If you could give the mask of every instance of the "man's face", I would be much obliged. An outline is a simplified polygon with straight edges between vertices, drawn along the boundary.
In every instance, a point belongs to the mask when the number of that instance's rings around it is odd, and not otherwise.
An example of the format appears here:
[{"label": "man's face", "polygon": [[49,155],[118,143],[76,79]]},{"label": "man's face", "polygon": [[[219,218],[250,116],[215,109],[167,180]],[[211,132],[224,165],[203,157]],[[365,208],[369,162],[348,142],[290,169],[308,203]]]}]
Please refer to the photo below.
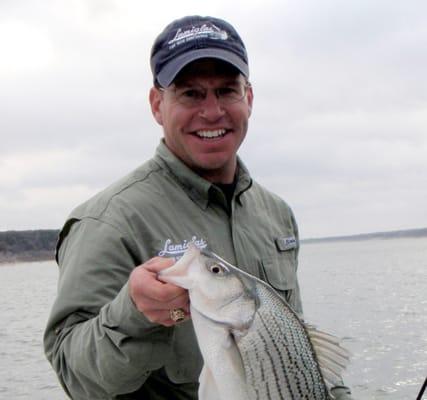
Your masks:
[{"label": "man's face", "polygon": [[[153,88],[150,93],[150,101],[153,113],[158,123],[163,126],[165,143],[170,150],[188,166],[205,179],[215,182],[229,183],[233,180],[236,167],[236,153],[246,134],[248,126],[248,120],[251,112],[253,97],[252,88],[246,85],[244,77],[236,72],[233,68],[227,67],[222,62],[204,59],[192,63],[180,72],[172,85],[164,90]],[[242,94],[242,98],[234,102],[222,101],[229,91],[235,90]],[[194,97],[200,99],[194,102]]]}]

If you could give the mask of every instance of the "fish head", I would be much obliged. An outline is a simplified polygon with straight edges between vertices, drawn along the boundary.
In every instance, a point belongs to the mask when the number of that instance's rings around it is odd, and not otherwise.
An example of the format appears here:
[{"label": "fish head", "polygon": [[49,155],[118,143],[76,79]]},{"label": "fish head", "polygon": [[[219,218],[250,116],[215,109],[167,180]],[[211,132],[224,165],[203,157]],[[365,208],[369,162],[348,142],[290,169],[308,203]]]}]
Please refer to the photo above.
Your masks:
[{"label": "fish head", "polygon": [[236,268],[231,266],[213,253],[204,250],[200,251],[196,246],[191,244],[181,259],[172,266],[159,272],[159,279],[171,283],[189,290],[190,303],[192,308],[210,321],[228,326],[233,331],[244,331],[251,325],[258,306],[255,288],[250,281],[241,276]]}]

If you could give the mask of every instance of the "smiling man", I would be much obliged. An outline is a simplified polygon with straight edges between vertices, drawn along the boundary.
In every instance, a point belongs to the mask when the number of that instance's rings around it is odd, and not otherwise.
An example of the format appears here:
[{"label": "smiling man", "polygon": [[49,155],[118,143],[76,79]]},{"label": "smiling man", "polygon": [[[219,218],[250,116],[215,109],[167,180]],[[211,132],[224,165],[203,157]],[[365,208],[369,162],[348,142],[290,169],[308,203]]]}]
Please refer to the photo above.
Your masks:
[{"label": "smiling man", "polygon": [[165,143],[168,148],[188,166],[204,178],[210,181],[218,183],[233,183],[237,165],[237,151],[245,137],[253,99],[252,89],[249,83],[239,70],[224,61],[212,58],[205,58],[200,60],[193,61],[179,72],[172,84],[164,88],[160,86],[152,89],[150,95],[150,100],[154,116],[158,123],[163,126]]},{"label": "smiling man", "polygon": [[[297,276],[298,233],[294,216],[286,203],[253,181],[237,153],[246,135],[253,102],[253,91],[249,81],[248,60],[244,44],[235,29],[225,21],[210,17],[191,16],[174,21],[158,36],[152,48],[151,63],[154,84],[149,96],[153,116],[162,128],[164,136],[153,158],[73,211],[61,230],[57,250],[57,260],[60,270],[58,290],[44,338],[46,353],[65,391],[74,399],[197,399],[198,381],[202,362],[189,313],[188,294],[184,289],[159,281],[156,273],[170,265],[184,253],[190,242],[201,248],[207,247],[233,264],[270,283],[301,316],[302,309]],[[334,390],[335,398],[349,399],[347,388],[339,387]]]}]

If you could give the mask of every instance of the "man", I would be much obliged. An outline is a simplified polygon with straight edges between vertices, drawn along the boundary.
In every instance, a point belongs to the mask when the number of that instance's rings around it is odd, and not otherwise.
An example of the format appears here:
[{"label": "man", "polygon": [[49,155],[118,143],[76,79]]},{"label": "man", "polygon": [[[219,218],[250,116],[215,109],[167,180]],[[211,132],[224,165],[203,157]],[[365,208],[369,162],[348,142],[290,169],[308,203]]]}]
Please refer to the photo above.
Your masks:
[{"label": "man", "polygon": [[67,393],[74,399],[196,399],[202,362],[190,318],[187,291],[157,280],[157,272],[169,266],[182,255],[191,241],[201,248],[207,247],[229,261],[266,280],[278,290],[298,313],[303,314],[296,275],[298,243],[297,228],[292,212],[284,202],[254,182],[236,153],[246,134],[253,101],[253,92],[249,80],[248,60],[244,44],[234,28],[226,22],[215,18],[193,16],[175,21],[165,28],[153,45],[151,58],[154,86],[149,93],[153,116],[163,129],[164,137],[153,159],[74,210],[61,231],[57,251],[57,259],[60,269],[58,293],[45,334],[46,353]]}]

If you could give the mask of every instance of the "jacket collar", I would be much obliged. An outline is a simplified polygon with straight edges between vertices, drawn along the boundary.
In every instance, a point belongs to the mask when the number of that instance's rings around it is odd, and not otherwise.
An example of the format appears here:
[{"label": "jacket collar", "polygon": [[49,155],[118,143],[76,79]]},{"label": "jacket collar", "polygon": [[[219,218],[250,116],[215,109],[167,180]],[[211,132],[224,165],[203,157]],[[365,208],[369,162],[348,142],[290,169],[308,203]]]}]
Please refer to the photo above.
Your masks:
[{"label": "jacket collar", "polygon": [[[163,169],[167,170],[170,175],[174,178],[192,200],[199,205],[202,209],[206,209],[209,203],[213,198],[212,193],[219,191],[215,185],[208,181],[198,175],[179,159],[168,149],[163,140],[161,140],[154,157],[154,161]],[[245,191],[249,189],[252,184],[252,180],[247,169],[238,156],[238,169],[236,191],[236,197],[241,203],[241,196]]]}]

